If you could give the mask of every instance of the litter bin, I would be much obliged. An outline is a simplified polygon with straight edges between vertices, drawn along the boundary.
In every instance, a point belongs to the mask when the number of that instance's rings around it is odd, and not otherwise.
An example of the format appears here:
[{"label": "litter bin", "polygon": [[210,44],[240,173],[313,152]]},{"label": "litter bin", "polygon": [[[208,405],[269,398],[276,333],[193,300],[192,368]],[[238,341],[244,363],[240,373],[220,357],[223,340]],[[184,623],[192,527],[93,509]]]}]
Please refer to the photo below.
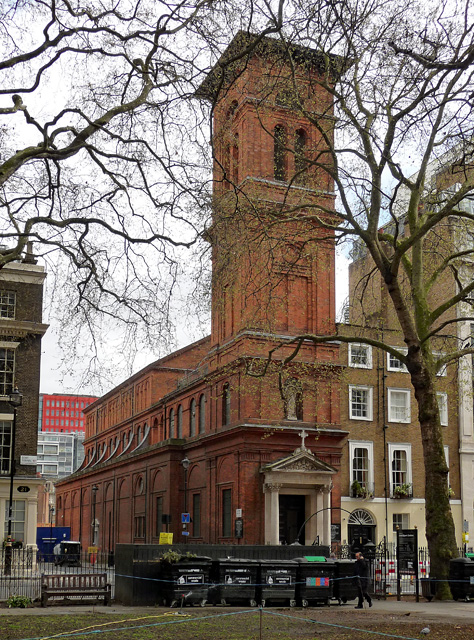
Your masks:
[{"label": "litter bin", "polygon": [[260,585],[259,594],[259,601],[262,606],[269,605],[288,605],[292,607],[296,605],[296,584],[298,563],[292,560],[261,560],[259,580]]},{"label": "litter bin", "polygon": [[160,583],[161,601],[164,606],[176,607],[180,604],[199,604],[203,606],[207,603],[210,578],[211,562],[211,558],[204,556],[200,556],[192,558],[184,557],[176,562],[161,561]]},{"label": "litter bin", "polygon": [[437,587],[436,582],[437,582],[435,577],[431,576],[428,578],[422,578],[421,580],[422,596],[430,602],[436,594],[436,589]]},{"label": "litter bin", "polygon": [[450,560],[449,575],[449,583],[452,595],[454,600],[462,599],[469,601],[474,595],[474,562],[469,558],[458,558]]},{"label": "litter bin", "polygon": [[320,556],[307,556],[300,558],[294,558],[298,564],[297,571],[297,578],[296,599],[303,608],[313,604],[322,603],[329,605],[333,590],[333,584],[335,573],[335,562]]},{"label": "litter bin", "polygon": [[256,593],[258,576],[258,568],[259,564],[258,560],[250,560],[238,558],[224,558],[212,561],[211,578],[212,583],[209,589],[209,601],[214,604],[232,605],[249,604],[253,607],[257,605]]},{"label": "litter bin", "polygon": [[335,560],[335,572],[333,586],[333,596],[340,604],[357,598],[358,596],[357,583],[354,577],[354,571],[355,561],[347,559]]}]

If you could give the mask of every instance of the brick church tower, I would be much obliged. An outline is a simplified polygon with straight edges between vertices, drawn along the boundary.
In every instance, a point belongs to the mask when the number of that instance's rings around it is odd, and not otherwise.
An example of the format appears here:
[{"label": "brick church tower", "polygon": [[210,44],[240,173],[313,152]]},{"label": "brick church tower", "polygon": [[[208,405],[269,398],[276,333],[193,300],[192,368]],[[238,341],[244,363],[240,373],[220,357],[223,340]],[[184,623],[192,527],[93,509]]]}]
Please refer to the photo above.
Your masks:
[{"label": "brick church tower", "polygon": [[321,60],[314,51],[288,48],[284,43],[266,38],[257,45],[248,57],[226,67],[226,61],[246,44],[251,46],[251,37],[241,34],[234,39],[223,58],[200,89],[213,102],[214,216],[210,235],[213,242],[213,290],[212,345],[222,344],[244,331],[262,332],[290,336],[307,333],[326,334],[335,332],[334,245],[332,231],[324,228],[324,223],[330,223],[334,204],[334,192],[325,137],[332,135],[333,115],[331,94],[321,86],[325,73]]}]

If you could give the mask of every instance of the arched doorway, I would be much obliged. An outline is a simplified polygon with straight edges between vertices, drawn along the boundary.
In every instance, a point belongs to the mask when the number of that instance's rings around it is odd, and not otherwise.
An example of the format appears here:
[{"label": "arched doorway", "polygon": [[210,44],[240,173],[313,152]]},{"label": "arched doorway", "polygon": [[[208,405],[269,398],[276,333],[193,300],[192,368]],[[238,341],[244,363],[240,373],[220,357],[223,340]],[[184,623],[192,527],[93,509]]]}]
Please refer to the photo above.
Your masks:
[{"label": "arched doorway", "polygon": [[362,550],[367,541],[375,544],[376,526],[374,519],[371,513],[364,509],[357,509],[352,512],[349,518],[348,525],[348,538],[352,554]]}]

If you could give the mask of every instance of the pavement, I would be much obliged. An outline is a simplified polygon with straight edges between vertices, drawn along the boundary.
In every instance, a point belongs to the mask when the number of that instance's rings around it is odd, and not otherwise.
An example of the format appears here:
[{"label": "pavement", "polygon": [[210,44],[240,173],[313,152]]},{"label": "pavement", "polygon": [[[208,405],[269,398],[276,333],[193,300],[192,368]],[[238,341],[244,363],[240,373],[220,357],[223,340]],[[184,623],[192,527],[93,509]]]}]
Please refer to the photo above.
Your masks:
[{"label": "pavement", "polygon": [[[356,600],[340,606],[335,602],[329,607],[311,607],[306,610],[316,617],[321,613],[325,616],[333,612],[336,614],[350,611],[353,616],[353,620],[357,620],[357,616],[369,616],[376,619],[380,616],[412,616],[414,620],[422,620],[426,623],[455,621],[466,624],[474,623],[474,602],[448,601],[434,601],[428,602],[423,598],[417,603],[414,597],[404,597],[398,602],[395,597],[384,600],[373,600],[373,608],[354,611]],[[94,613],[99,614],[115,614],[135,616],[157,615],[164,612],[177,613],[177,610],[161,607],[123,606],[115,603],[110,606],[83,604],[62,604],[57,606],[39,607],[33,607],[25,609],[11,608],[0,608],[0,615],[61,615]],[[208,606],[203,609],[199,608],[201,615],[204,611],[210,615],[217,614],[229,611],[236,611],[238,608]],[[190,615],[193,608],[187,607],[182,611]],[[286,607],[285,612],[294,611]],[[294,609],[295,613],[303,609]]]}]

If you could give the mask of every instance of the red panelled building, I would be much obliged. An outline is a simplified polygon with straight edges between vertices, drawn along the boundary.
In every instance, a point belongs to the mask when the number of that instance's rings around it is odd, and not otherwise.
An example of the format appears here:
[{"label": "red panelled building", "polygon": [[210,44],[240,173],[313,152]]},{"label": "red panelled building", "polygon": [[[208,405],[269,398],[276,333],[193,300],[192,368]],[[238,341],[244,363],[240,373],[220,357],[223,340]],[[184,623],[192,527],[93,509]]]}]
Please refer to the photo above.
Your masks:
[{"label": "red panelled building", "polygon": [[84,409],[98,398],[94,396],[74,395],[56,394],[40,394],[41,432],[53,432],[76,433],[85,431],[85,417],[83,413]]},{"label": "red panelled building", "polygon": [[[314,211],[329,221],[334,204],[334,189],[326,171],[314,168],[327,162],[325,136],[332,136],[333,113],[330,93],[317,82],[326,72],[324,61],[308,49],[287,50],[283,44],[266,38],[248,57],[222,74],[218,64],[200,88],[199,97],[214,102],[214,215],[208,236],[213,248],[212,335],[151,364],[90,406],[86,411],[85,462],[79,471],[56,485],[58,518],[86,548],[93,541],[106,550],[113,550],[117,542],[157,543],[161,531],[170,531],[179,543],[187,532],[189,542],[258,544],[292,542],[307,516],[316,514],[303,529],[301,541],[329,544],[332,524],[340,523],[340,501],[340,461],[347,432],[341,430],[339,345],[303,342],[296,356],[285,367],[282,360],[292,352],[288,340],[303,333],[333,334],[335,330],[335,291],[334,244],[330,233],[315,222]],[[303,111],[292,97],[293,80],[306,99]],[[242,33],[231,43],[223,62],[242,45]],[[271,364],[265,369],[269,350],[281,344]],[[181,514],[190,512],[191,524],[181,525]],[[310,157],[317,162],[306,171],[305,159]],[[337,525],[331,531],[337,540]]]}]

